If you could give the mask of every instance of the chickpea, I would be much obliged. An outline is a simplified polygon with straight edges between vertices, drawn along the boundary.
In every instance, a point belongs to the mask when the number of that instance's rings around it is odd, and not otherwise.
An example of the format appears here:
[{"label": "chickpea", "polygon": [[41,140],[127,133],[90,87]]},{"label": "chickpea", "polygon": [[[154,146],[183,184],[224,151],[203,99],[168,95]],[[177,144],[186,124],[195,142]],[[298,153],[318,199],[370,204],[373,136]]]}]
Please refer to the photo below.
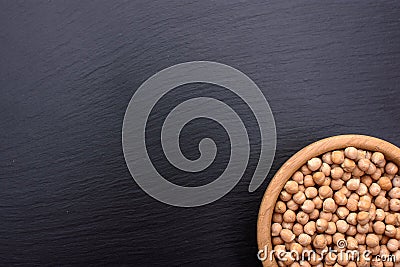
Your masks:
[{"label": "chickpea", "polygon": [[324,219],[318,219],[316,222],[316,230],[320,233],[324,233],[328,228],[328,221]]},{"label": "chickpea", "polygon": [[331,198],[333,194],[333,190],[328,186],[321,186],[318,191],[319,193],[320,198],[322,199],[327,198]]},{"label": "chickpea", "polygon": [[336,180],[342,178],[344,173],[344,170],[340,167],[335,167],[333,168],[332,168],[330,173],[333,180],[334,179]]},{"label": "chickpea", "polygon": [[374,163],[379,166],[381,166],[384,162],[385,164],[385,159],[384,155],[380,152],[375,152],[372,154],[371,161]]},{"label": "chickpea", "polygon": [[366,236],[367,235],[363,234],[357,233],[355,236],[355,238],[360,245],[365,244]]},{"label": "chickpea", "polygon": [[306,213],[310,213],[315,209],[315,205],[313,201],[311,200],[306,200],[301,207],[302,210]]},{"label": "chickpea", "polygon": [[282,263],[283,261],[284,265],[289,266],[293,264],[294,262],[294,258],[288,253],[286,253],[282,259]]},{"label": "chickpea", "polygon": [[345,172],[351,172],[356,168],[356,164],[353,160],[346,158],[345,157],[343,164],[342,162],[341,166]]},{"label": "chickpea", "polygon": [[369,175],[365,175],[361,177],[361,182],[364,184],[368,187],[370,187],[373,181],[371,177]]},{"label": "chickpea", "polygon": [[325,258],[325,264],[329,266],[331,266],[335,264],[336,262],[337,256],[336,254],[332,252],[328,252],[328,253]]},{"label": "chickpea", "polygon": [[376,164],[370,163],[368,168],[365,172],[369,175],[373,175],[375,172],[376,174],[377,168],[375,165]]},{"label": "chickpea", "polygon": [[331,221],[333,214],[328,212],[322,211],[321,211],[319,215],[319,219],[324,219],[328,221]]},{"label": "chickpea", "polygon": [[353,176],[358,177],[358,178],[363,176],[364,174],[365,176],[365,172],[364,172],[359,168],[357,167],[359,166],[355,166],[355,167],[351,173]]},{"label": "chickpea", "polygon": [[316,230],[316,223],[314,221],[310,221],[305,225],[304,226],[304,232],[309,235],[312,236],[315,234]]},{"label": "chickpea", "polygon": [[388,204],[388,200],[383,196],[377,196],[375,200],[375,205],[379,208],[384,209]]},{"label": "chickpea", "polygon": [[308,188],[307,187],[305,191],[305,195],[308,199],[312,199],[318,195],[318,190],[314,187],[309,187]]},{"label": "chickpea", "polygon": [[373,225],[373,229],[376,234],[381,235],[385,233],[385,224],[381,221],[376,221]]},{"label": "chickpea", "polygon": [[347,147],[344,152],[345,156],[350,159],[355,160],[357,159],[358,155],[358,150],[356,148],[352,147]]},{"label": "chickpea", "polygon": [[318,196],[314,198],[313,201],[314,204],[316,209],[320,209],[322,207],[323,203],[322,199]]},{"label": "chickpea", "polygon": [[328,222],[328,226],[326,230],[326,233],[330,235],[334,235],[332,234],[336,233],[337,229],[336,227],[336,223],[332,222]]},{"label": "chickpea", "polygon": [[344,173],[341,179],[346,182],[352,178],[352,173],[347,172],[345,173]]},{"label": "chickpea", "polygon": [[309,262],[305,261],[300,261],[300,266],[305,267],[311,267],[311,264]]},{"label": "chickpea", "polygon": [[357,224],[357,232],[363,234],[364,234],[368,233],[370,229],[369,224],[361,225],[362,224]]},{"label": "chickpea", "polygon": [[298,192],[297,193],[293,195],[293,200],[295,203],[300,205],[303,204],[306,199],[306,197],[304,193],[300,191]]},{"label": "chickpea", "polygon": [[288,181],[285,186],[284,189],[290,194],[295,194],[299,191],[298,187],[298,183],[294,181]]},{"label": "chickpea", "polygon": [[313,177],[313,179],[315,183],[315,184],[322,185],[325,181],[326,176],[325,175],[323,172],[315,172],[312,177]]},{"label": "chickpea", "polygon": [[323,162],[329,164],[329,165],[333,164],[333,162],[331,158],[332,153],[330,152],[326,152],[328,153],[325,153],[322,157]]},{"label": "chickpea", "polygon": [[368,189],[366,185],[364,183],[360,183],[360,185],[359,187],[356,191],[356,192],[359,196],[363,196],[367,194],[368,193]]},{"label": "chickpea", "polygon": [[395,187],[400,187],[400,176],[395,176],[392,181],[392,185]]},{"label": "chickpea", "polygon": [[333,178],[331,181],[330,187],[331,185],[332,190],[335,190],[336,191],[342,188],[343,188],[344,181],[340,179],[334,180]]},{"label": "chickpea", "polygon": [[282,228],[281,224],[277,223],[273,223],[271,226],[272,232],[272,236],[275,237],[275,236],[279,236],[282,229]]},{"label": "chickpea", "polygon": [[358,247],[358,241],[353,237],[347,237],[347,249],[352,250],[356,250]]},{"label": "chickpea", "polygon": [[312,173],[312,171],[306,166],[308,165],[304,165],[300,168],[302,169],[300,170],[303,174],[304,175],[308,175]]},{"label": "chickpea", "polygon": [[324,235],[320,234],[320,235],[315,236],[313,243],[314,247],[317,248],[325,248],[326,244],[327,246],[327,241]]},{"label": "chickpea", "polygon": [[378,183],[382,190],[388,191],[392,188],[392,184],[390,178],[389,178],[385,176],[384,176],[379,179]]},{"label": "chickpea", "polygon": [[361,170],[365,172],[369,169],[371,162],[369,159],[364,158],[359,160],[357,165],[360,169]]},{"label": "chickpea", "polygon": [[385,235],[389,237],[393,237],[392,238],[396,236],[396,230],[395,226],[391,225],[386,225],[385,230]]},{"label": "chickpea", "polygon": [[287,205],[287,208],[293,211],[297,211],[299,207],[299,206],[296,202],[295,203],[293,199],[292,199],[288,201],[286,205]]},{"label": "chickpea", "polygon": [[350,225],[349,226],[349,227],[347,231],[346,230],[346,235],[349,236],[355,236],[357,232],[357,230],[356,226]]},{"label": "chickpea", "polygon": [[400,189],[399,187],[396,187],[392,188],[389,192],[389,197],[393,199],[400,199]]},{"label": "chickpea", "polygon": [[388,250],[386,245],[382,245],[380,249],[381,250],[380,253],[381,256],[386,255],[384,256],[390,255],[390,251]]},{"label": "chickpea", "polygon": [[316,171],[320,168],[322,164],[322,160],[319,158],[314,158],[310,159],[307,163],[307,167],[312,171]]},{"label": "chickpea", "polygon": [[281,236],[282,240],[288,243],[292,242],[295,238],[295,236],[291,230],[287,229],[282,229],[280,233],[280,238]]},{"label": "chickpea", "polygon": [[395,239],[400,240],[400,228],[396,228],[396,232]]},{"label": "chickpea", "polygon": [[375,220],[376,216],[376,212],[377,208],[376,208],[375,204],[372,203],[371,206],[370,211],[369,209],[370,219],[371,221]]},{"label": "chickpea", "polygon": [[347,199],[345,195],[343,193],[339,191],[337,191],[336,193],[335,191],[334,197],[333,197],[336,204],[340,206],[342,206],[347,204]]},{"label": "chickpea", "polygon": [[310,257],[310,259],[308,261],[312,266],[317,267],[323,267],[323,266],[322,262],[321,264],[322,258],[317,256],[318,257]]},{"label": "chickpea", "polygon": [[279,253],[280,252],[286,252],[286,249],[284,245],[280,244],[279,245],[275,245],[274,248],[275,251]]},{"label": "chickpea", "polygon": [[358,207],[358,202],[357,200],[353,198],[349,198],[347,201],[347,202],[346,206],[348,210],[353,211],[357,211]]},{"label": "chickpea", "polygon": [[347,187],[350,191],[354,191],[358,189],[360,185],[360,180],[355,178],[353,178],[348,181],[346,185]]},{"label": "chickpea", "polygon": [[329,177],[325,177],[325,179],[323,183],[322,182],[321,186],[330,186],[331,180],[331,178]]},{"label": "chickpea", "polygon": [[361,160],[363,158],[367,158],[367,151],[359,149],[358,152],[358,154],[356,160],[357,161]]},{"label": "chickpea", "polygon": [[281,201],[285,202],[289,201],[292,197],[293,196],[284,190],[282,191],[281,191],[279,196],[280,200],[283,200]]},{"label": "chickpea", "polygon": [[330,165],[326,163],[322,163],[322,165],[320,169],[320,171],[324,173],[325,176],[330,176],[331,170],[331,169]]},{"label": "chickpea", "polygon": [[351,193],[351,196],[350,194],[349,199],[354,199],[358,201],[360,200],[360,196],[359,195],[355,193]]},{"label": "chickpea", "polygon": [[373,196],[375,196],[379,195],[380,191],[381,191],[381,187],[376,183],[372,183],[369,189],[370,194]]},{"label": "chickpea", "polygon": [[398,251],[394,253],[395,261],[397,264],[400,262],[400,251]]},{"label": "chickpea", "polygon": [[299,244],[300,244],[305,247],[306,246],[310,244],[311,244],[312,240],[311,236],[307,234],[303,233],[299,235],[298,240]]},{"label": "chickpea", "polygon": [[277,201],[275,207],[275,212],[283,214],[286,210],[286,205],[285,203],[281,201]]},{"label": "chickpea", "polygon": [[282,222],[282,226],[285,230],[286,229],[292,230],[294,223],[290,222],[284,222],[286,221]]},{"label": "chickpea", "polygon": [[396,175],[398,173],[398,169],[397,165],[393,164],[395,163],[390,162],[386,164],[385,169],[386,173],[390,175]]},{"label": "chickpea", "polygon": [[380,241],[381,244],[386,246],[388,241],[390,240],[390,237],[389,237],[385,235],[381,236],[383,235],[380,236],[382,237]]},{"label": "chickpea", "polygon": [[372,261],[371,262],[371,267],[384,267],[384,265],[382,261],[378,260],[374,260]]},{"label": "chickpea", "polygon": [[290,244],[290,251],[297,252],[299,256],[300,254],[301,256],[301,254],[303,250],[303,246],[302,246],[298,243],[294,243]]},{"label": "chickpea", "polygon": [[284,249],[286,247],[282,244],[285,244],[285,241],[281,240],[283,239],[279,237],[279,236],[277,237],[273,237],[272,240],[272,245],[276,246],[275,247],[275,249],[276,251],[276,247],[281,246],[283,246]]},{"label": "chickpea", "polygon": [[395,225],[397,222],[397,218],[396,214],[394,214],[386,213],[385,222],[386,224]]},{"label": "chickpea", "polygon": [[342,151],[333,151],[331,157],[333,163],[337,164],[341,164],[343,163],[345,158],[344,156],[344,152]]},{"label": "chickpea", "polygon": [[309,215],[306,213],[302,211],[300,211],[297,215],[296,217],[298,222],[302,225],[305,225],[309,220]]},{"label": "chickpea", "polygon": [[348,258],[350,258],[342,251],[341,250],[338,254],[338,256],[337,263],[333,266],[336,267],[348,266],[351,267],[357,267],[356,265],[352,265],[350,264],[355,262],[349,262]]},{"label": "chickpea", "polygon": [[346,197],[349,197],[351,195],[351,191],[348,190],[347,187],[342,187],[339,191],[343,193]]},{"label": "chickpea", "polygon": [[368,151],[366,151],[366,157],[365,155],[366,158],[371,160],[372,154],[372,152]]},{"label": "chickpea", "polygon": [[347,208],[343,207],[339,207],[336,212],[336,213],[340,220],[341,219],[345,219],[349,214],[349,210]]},{"label": "chickpea", "polygon": [[351,213],[347,216],[346,220],[349,224],[353,225],[357,225],[358,221],[357,220],[357,214],[355,213]]},{"label": "chickpea", "polygon": [[283,221],[283,215],[280,213],[274,213],[272,217],[272,221],[278,223],[282,223]]},{"label": "chickpea", "polygon": [[296,236],[301,235],[299,234],[303,233],[304,229],[303,231],[303,225],[299,224],[301,223],[297,223],[293,225],[292,231],[295,235]]},{"label": "chickpea", "polygon": [[337,234],[336,232],[333,236],[333,243],[336,244],[341,240],[345,240],[346,239],[344,234],[342,233],[337,232]]},{"label": "chickpea", "polygon": [[292,179],[292,180],[296,182],[296,183],[300,185],[304,183],[304,175],[301,171],[297,171],[293,174]]},{"label": "chickpea", "polygon": [[336,206],[335,202],[332,198],[328,198],[324,200],[323,205],[323,211],[332,213],[336,211]]},{"label": "chickpea", "polygon": [[399,248],[399,241],[395,239],[390,239],[387,244],[387,246],[388,250],[392,252],[396,252]]},{"label": "chickpea", "polygon": [[389,203],[390,210],[395,211],[393,212],[397,212],[400,211],[400,200],[398,199],[391,199]]},{"label": "chickpea", "polygon": [[344,220],[338,220],[336,223],[336,227],[338,232],[342,233],[346,233],[346,231],[347,231],[349,227],[348,223]]},{"label": "chickpea", "polygon": [[309,219],[311,220],[315,220],[320,217],[319,216],[320,213],[318,209],[314,209],[309,215]]},{"label": "chickpea", "polygon": [[359,201],[358,203],[358,207],[360,211],[369,211],[370,208],[372,203],[372,199],[368,196],[362,196]]},{"label": "chickpea", "polygon": [[387,191],[383,190],[382,189],[378,195],[379,196],[387,197],[386,196]]},{"label": "chickpea", "polygon": [[285,223],[286,222],[292,223],[296,221],[296,216],[295,212],[291,210],[287,210],[283,215],[283,219]]},{"label": "chickpea", "polygon": [[368,247],[367,249],[371,252],[372,255],[378,255],[380,252],[380,247],[379,245],[373,248]]},{"label": "chickpea", "polygon": [[364,225],[368,223],[369,221],[369,213],[364,211],[357,213],[357,222],[362,225]]},{"label": "chickpea", "polygon": [[299,192],[303,192],[304,194],[305,190],[305,186],[303,185],[299,185]]},{"label": "chickpea", "polygon": [[306,175],[304,178],[304,186],[307,187],[311,187],[315,186],[315,184],[312,176],[310,175]]},{"label": "chickpea", "polygon": [[366,238],[366,243],[369,247],[373,248],[379,245],[379,237],[375,234],[368,234]]},{"label": "chickpea", "polygon": [[376,168],[375,172],[371,173],[370,175],[372,179],[376,181],[380,179],[382,175],[382,173],[381,169],[377,168]]}]

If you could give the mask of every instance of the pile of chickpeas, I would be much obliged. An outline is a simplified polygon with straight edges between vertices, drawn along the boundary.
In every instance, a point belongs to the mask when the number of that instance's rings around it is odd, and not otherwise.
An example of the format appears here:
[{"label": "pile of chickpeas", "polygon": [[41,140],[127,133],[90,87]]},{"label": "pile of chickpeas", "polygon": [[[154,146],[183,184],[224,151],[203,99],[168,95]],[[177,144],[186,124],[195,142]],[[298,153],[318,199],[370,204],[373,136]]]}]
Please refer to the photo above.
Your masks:
[{"label": "pile of chickpeas", "polygon": [[[279,257],[275,257],[279,266],[289,266],[293,267],[304,266],[349,266],[353,267],[380,266],[400,266],[400,253],[399,248],[400,230],[400,179],[398,166],[392,162],[388,161],[382,153],[362,150],[352,147],[348,147],[344,150],[339,150],[326,153],[319,157],[312,158],[287,181],[275,205],[271,227],[272,241],[275,252],[282,252]],[[294,251],[303,256],[305,250],[312,250],[320,256],[306,260],[302,259],[298,260],[288,254]],[[345,250],[356,250],[361,254],[368,249],[367,257],[359,257],[356,261],[343,256]],[[393,254],[392,260],[376,260]],[[326,253],[330,248],[332,252]]]}]

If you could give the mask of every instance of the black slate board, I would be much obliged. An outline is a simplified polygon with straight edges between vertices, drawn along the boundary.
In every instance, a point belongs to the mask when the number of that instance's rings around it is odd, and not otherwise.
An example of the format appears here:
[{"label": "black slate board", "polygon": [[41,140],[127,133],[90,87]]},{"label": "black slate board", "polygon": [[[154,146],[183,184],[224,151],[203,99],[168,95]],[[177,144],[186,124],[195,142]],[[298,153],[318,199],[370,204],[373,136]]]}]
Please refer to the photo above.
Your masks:
[{"label": "black slate board", "polygon": [[[400,145],[400,3],[395,1],[338,1],[334,2],[306,1],[278,1],[274,3],[263,1],[214,1],[0,1],[0,266],[61,266],[65,265],[162,266],[260,266],[256,256],[256,223],[258,208],[267,182],[253,194],[246,191],[257,160],[253,159],[245,176],[227,196],[210,205],[191,209],[168,206],[149,197],[133,181],[124,162],[121,145],[121,129],[124,112],[131,97],[140,84],[156,72],[177,63],[196,60],[209,60],[228,64],[249,75],[259,86],[270,103],[276,120],[278,140],[275,162],[269,176],[269,180],[286,159],[304,146],[319,139],[337,134],[356,133],[372,135]],[[187,138],[196,136],[200,129],[193,126],[187,130]],[[213,177],[197,176],[195,183],[206,183]],[[186,153],[196,156],[196,145],[191,143]],[[204,87],[188,87],[188,91],[219,89]],[[214,172],[219,172],[223,162],[216,165]],[[171,177],[184,184],[189,180]]]}]

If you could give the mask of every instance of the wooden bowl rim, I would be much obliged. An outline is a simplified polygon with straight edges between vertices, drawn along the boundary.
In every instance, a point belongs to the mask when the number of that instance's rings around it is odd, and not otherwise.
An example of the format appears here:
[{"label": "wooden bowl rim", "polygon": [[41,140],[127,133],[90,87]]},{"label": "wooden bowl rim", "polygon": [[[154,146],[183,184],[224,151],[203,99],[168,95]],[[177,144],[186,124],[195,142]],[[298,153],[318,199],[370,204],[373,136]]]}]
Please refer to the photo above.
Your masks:
[{"label": "wooden bowl rim", "polygon": [[[269,251],[273,249],[270,230],[273,211],[274,206],[285,183],[291,178],[294,173],[310,159],[314,157],[319,156],[327,152],[342,149],[351,146],[361,149],[383,153],[388,160],[392,161],[400,166],[400,148],[388,142],[378,138],[364,135],[351,134],[349,135],[342,135],[330,137],[320,140],[309,145],[299,151],[286,161],[277,172],[270,182],[263,196],[259,211],[257,225],[257,240],[259,250],[264,250],[266,247]],[[279,267],[274,258],[270,258],[268,254],[267,259],[262,262],[263,266],[274,267]]]}]

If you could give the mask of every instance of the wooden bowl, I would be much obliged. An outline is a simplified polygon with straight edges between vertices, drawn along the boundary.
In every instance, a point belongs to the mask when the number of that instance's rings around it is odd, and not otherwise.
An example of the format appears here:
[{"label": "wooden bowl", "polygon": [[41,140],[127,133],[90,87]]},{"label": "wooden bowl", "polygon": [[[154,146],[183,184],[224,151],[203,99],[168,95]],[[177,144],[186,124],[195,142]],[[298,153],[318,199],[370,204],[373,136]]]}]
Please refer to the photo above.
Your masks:
[{"label": "wooden bowl", "polygon": [[327,152],[345,148],[351,146],[361,149],[380,152],[384,154],[387,159],[400,166],[400,148],[390,143],[380,139],[368,136],[360,135],[341,135],[320,140],[304,148],[298,152],[288,160],[283,165],[275,175],[271,181],[263,197],[259,211],[257,227],[257,237],[259,250],[263,250],[267,249],[267,259],[263,262],[263,266],[274,267],[279,267],[274,257],[269,257],[269,253],[273,248],[271,237],[271,224],[274,207],[279,195],[285,184],[299,168],[300,168],[310,159],[321,155]]}]

